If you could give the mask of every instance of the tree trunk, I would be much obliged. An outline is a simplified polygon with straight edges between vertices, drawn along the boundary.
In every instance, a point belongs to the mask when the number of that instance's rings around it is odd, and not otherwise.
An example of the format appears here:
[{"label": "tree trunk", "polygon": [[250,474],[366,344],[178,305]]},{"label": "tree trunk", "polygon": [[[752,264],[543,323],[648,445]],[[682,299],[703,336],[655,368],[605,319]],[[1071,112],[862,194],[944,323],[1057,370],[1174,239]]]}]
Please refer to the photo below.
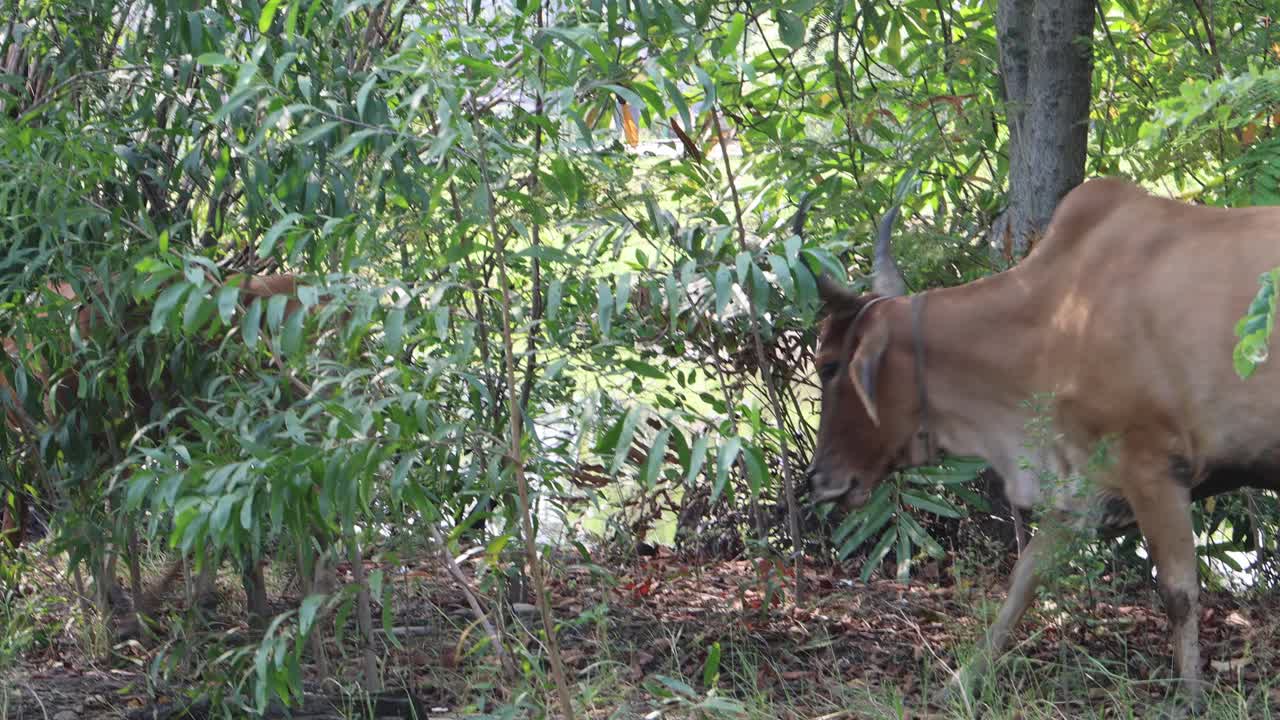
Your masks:
[{"label": "tree trunk", "polygon": [[1005,260],[1015,260],[1026,254],[1043,231],[1062,196],[1084,180],[1091,92],[1092,44],[1095,10],[1094,0],[1000,0],[996,17],[1000,67],[1007,108],[1010,169],[1008,218],[994,239]]}]

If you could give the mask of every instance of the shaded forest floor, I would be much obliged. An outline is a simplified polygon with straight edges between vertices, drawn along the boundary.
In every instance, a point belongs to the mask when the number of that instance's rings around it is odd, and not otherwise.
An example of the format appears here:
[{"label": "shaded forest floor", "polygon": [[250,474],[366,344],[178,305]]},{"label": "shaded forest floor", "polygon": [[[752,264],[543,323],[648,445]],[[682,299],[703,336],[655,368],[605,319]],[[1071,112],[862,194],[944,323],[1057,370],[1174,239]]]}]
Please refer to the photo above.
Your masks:
[{"label": "shaded forest floor", "polygon": [[[581,718],[730,717],[777,718],[1082,717],[1146,717],[1170,690],[1166,620],[1150,583],[1099,581],[1082,592],[1043,597],[1017,631],[1017,646],[973,705],[940,706],[930,700],[957,660],[965,656],[1003,597],[1003,570],[997,562],[957,583],[932,564],[910,583],[856,581],[856,573],[809,566],[803,569],[806,593],[796,604],[790,569],[750,559],[690,565],[662,551],[656,556],[612,565],[566,562],[552,572],[554,611]],[[234,577],[221,578],[219,611],[198,632],[174,610],[169,637],[147,643],[110,643],[89,632],[65,582],[48,567],[7,604],[0,710],[5,718],[174,717],[196,678],[251,696],[246,675],[219,677],[217,657],[251,642]],[[383,633],[378,653],[387,690],[374,717],[536,717],[535,707],[554,698],[549,672],[542,664],[536,612],[517,599],[503,629],[523,671],[513,682],[503,677],[492,653],[475,649],[483,634],[457,585],[433,559],[417,563],[380,566],[393,585],[392,642]],[[1280,704],[1280,687],[1271,686],[1280,666],[1279,597],[1204,592],[1201,633],[1206,675],[1215,685],[1210,717],[1269,717]],[[305,666],[309,703],[294,717],[363,717],[357,683],[358,652],[354,624],[348,622],[342,647],[328,639],[329,680]],[[196,706],[187,717],[210,717],[208,706]]]}]

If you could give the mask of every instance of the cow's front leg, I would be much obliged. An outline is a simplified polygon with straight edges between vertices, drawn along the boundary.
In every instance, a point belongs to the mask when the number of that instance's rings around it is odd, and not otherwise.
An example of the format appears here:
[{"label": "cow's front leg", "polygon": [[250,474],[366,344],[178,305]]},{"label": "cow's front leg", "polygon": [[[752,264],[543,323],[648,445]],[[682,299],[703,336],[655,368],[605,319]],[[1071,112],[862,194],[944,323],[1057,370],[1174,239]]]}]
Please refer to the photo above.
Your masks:
[{"label": "cow's front leg", "polygon": [[1200,679],[1200,650],[1198,632],[1199,611],[1197,561],[1190,507],[1190,490],[1171,476],[1152,478],[1145,482],[1131,482],[1125,493],[1148,545],[1150,555],[1156,567],[1159,592],[1163,600],[1170,625],[1174,670],[1193,707],[1199,710],[1204,704],[1204,688]]},{"label": "cow's front leg", "polygon": [[975,653],[952,679],[944,690],[944,698],[975,690],[975,686],[989,671],[995,659],[1006,650],[1013,629],[1033,602],[1038,587],[1043,580],[1045,571],[1053,566],[1053,554],[1069,537],[1070,529],[1066,516],[1056,513],[1047,518],[1028,544],[1016,563],[1010,578],[1008,594],[995,619],[986,632]]}]

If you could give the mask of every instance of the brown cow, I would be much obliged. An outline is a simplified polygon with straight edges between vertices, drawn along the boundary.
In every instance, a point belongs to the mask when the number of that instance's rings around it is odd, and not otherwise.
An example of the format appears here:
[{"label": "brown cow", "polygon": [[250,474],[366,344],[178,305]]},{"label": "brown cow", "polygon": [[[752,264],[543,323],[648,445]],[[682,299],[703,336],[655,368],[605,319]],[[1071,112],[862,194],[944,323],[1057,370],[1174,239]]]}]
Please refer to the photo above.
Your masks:
[{"label": "brown cow", "polygon": [[[1248,380],[1241,380],[1232,368],[1233,328],[1251,303],[1260,273],[1280,265],[1280,206],[1230,209],[1196,206],[1156,197],[1123,180],[1095,178],[1075,188],[1061,201],[1041,242],[1024,261],[1004,272],[956,287],[909,294],[888,250],[893,210],[880,227],[873,267],[873,294],[858,296],[824,278],[820,282],[829,313],[821,328],[817,363],[823,387],[819,436],[809,472],[815,501],[838,500],[847,508],[860,506],[892,469],[934,462],[941,452],[984,457],[1002,477],[1010,503],[1024,510],[1042,504],[1055,521],[1042,527],[1014,567],[1006,600],[975,658],[956,678],[951,690],[968,688],[1006,647],[1011,630],[1030,604],[1052,547],[1069,532],[1093,524],[1112,530],[1136,524],[1146,539],[1170,623],[1175,672],[1195,705],[1201,704],[1197,561],[1190,509],[1193,500],[1244,486],[1275,488],[1280,480],[1280,365],[1265,364]],[[1050,433],[1032,433],[1034,397],[1046,398]]]},{"label": "brown cow", "polygon": [[[296,296],[297,276],[287,274],[261,276],[251,275],[228,278],[227,283],[240,282],[241,302],[246,305],[254,299],[289,295],[283,316],[287,317],[303,306]],[[18,489],[13,489],[11,500],[5,503],[0,521],[0,532],[10,545],[16,547],[24,541],[28,497]],[[6,423],[16,436],[33,437],[38,424],[19,403],[13,389],[4,373],[0,373],[0,400],[4,406]],[[243,569],[245,589],[251,613],[260,620],[268,610],[261,566],[255,563]],[[177,560],[156,586],[134,602],[140,611],[151,612],[159,595],[181,576],[183,565],[181,560]],[[63,407],[74,401],[76,379],[73,375],[61,383],[56,401],[46,403],[44,410],[47,420],[54,421]],[[80,303],[75,309],[75,320],[81,337],[88,338],[97,326],[100,318],[92,303]],[[131,390],[136,413],[145,417],[153,399],[148,389],[137,383]],[[74,289],[68,283],[51,283],[45,288],[73,302],[78,299]],[[4,350],[14,361],[18,361],[18,346],[12,338],[4,338]],[[198,592],[209,588],[211,577],[205,574],[197,582]],[[33,368],[36,379],[45,385],[50,380],[40,368]],[[97,451],[106,452],[106,438],[95,438]],[[125,634],[130,634],[134,627],[126,624]]]}]

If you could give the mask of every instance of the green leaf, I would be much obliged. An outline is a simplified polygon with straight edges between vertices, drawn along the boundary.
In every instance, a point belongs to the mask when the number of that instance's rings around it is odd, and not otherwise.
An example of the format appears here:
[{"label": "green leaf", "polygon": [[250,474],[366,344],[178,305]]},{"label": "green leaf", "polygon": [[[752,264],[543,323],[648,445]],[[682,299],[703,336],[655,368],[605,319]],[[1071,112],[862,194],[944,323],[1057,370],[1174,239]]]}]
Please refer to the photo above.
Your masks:
[{"label": "green leaf", "polygon": [[695,439],[691,452],[685,475],[685,485],[691,485],[705,463],[708,449],[709,440],[707,435],[701,435]]},{"label": "green leaf", "polygon": [[864,564],[859,578],[866,583],[888,553],[892,546],[894,541],[898,534],[896,526],[888,529],[884,532],[877,544],[873,549]]},{"label": "green leaf", "polygon": [[615,297],[615,312],[620,314],[626,307],[630,296],[632,280],[631,273],[625,272],[618,276],[616,283],[617,287]]},{"label": "green leaf", "polygon": [[278,294],[270,297],[267,303],[266,317],[267,321],[267,326],[272,334],[278,334],[283,320],[285,310],[290,298],[288,295]]},{"label": "green leaf", "polygon": [[282,0],[268,0],[264,6],[259,17],[258,26],[259,31],[264,34],[268,32],[271,26],[275,16],[281,4]]},{"label": "green leaf", "polygon": [[219,122],[225,119],[237,110],[261,91],[262,87],[249,87],[236,92],[229,97],[226,103],[221,106],[216,112],[213,117],[213,122]]},{"label": "green leaf", "polygon": [[796,290],[795,298],[801,306],[812,306],[819,301],[816,281],[809,268],[803,263],[798,261],[790,264],[795,282]]},{"label": "green leaf", "polygon": [[727,306],[731,296],[732,286],[732,280],[728,267],[722,265],[717,271],[715,277],[715,282],[716,304],[715,313],[716,317],[723,318],[725,309]]},{"label": "green leaf", "polygon": [[744,717],[748,715],[747,707],[740,701],[723,696],[717,695],[707,698],[698,704],[698,707],[705,711],[708,710],[724,715],[738,717]]},{"label": "green leaf", "polygon": [[664,685],[677,694],[682,695],[689,699],[696,699],[697,695],[696,691],[686,683],[677,679],[655,673],[655,678]]},{"label": "green leaf", "polygon": [[727,482],[730,468],[736,460],[742,444],[741,438],[735,436],[728,439],[719,449],[717,456],[717,474],[710,501],[714,504],[724,489]]},{"label": "green leaf", "polygon": [[899,582],[908,582],[910,575],[911,547],[911,541],[906,530],[901,522],[897,526],[897,532],[898,544],[896,553],[897,565],[897,570],[896,577]]},{"label": "green leaf", "polygon": [[197,288],[188,295],[183,314],[183,332],[190,335],[202,328],[208,318],[208,311],[207,298],[202,290]]},{"label": "green leaf", "polygon": [[1277,304],[1280,300],[1280,268],[1261,274],[1259,281],[1260,286],[1245,315],[1236,325],[1235,333],[1239,340],[1233,350],[1232,356],[1233,366],[1237,374],[1243,379],[1248,379],[1260,364],[1267,361],[1269,354],[1269,345],[1276,321],[1277,311]]},{"label": "green leaf", "polygon": [[273,647],[272,638],[268,634],[260,643],[255,653],[254,665],[255,671],[255,703],[260,714],[265,713],[267,706],[267,692],[270,684],[269,667],[270,658]]},{"label": "green leaf", "polygon": [[150,330],[152,334],[159,334],[163,329],[169,317],[185,293],[193,287],[188,283],[179,281],[164,290],[160,295],[153,308],[150,324]]},{"label": "green leaf", "polygon": [[954,518],[963,518],[963,513],[952,506],[942,498],[932,494],[920,495],[904,490],[901,494],[903,501],[912,506],[943,517]]},{"label": "green leaf", "polygon": [[718,678],[721,654],[720,642],[713,642],[708,648],[706,661],[704,662],[703,675],[703,686],[710,688],[714,686]]},{"label": "green leaf", "polygon": [[908,514],[902,514],[899,518],[899,524],[910,534],[913,541],[920,546],[932,557],[936,559],[945,559],[945,551],[918,523],[915,519]]},{"label": "green leaf", "polygon": [[370,73],[360,88],[357,94],[356,101],[357,114],[363,119],[365,116],[365,110],[369,95],[375,86],[378,78],[377,73]]},{"label": "green leaf", "polygon": [[805,248],[801,250],[802,256],[807,257],[813,264],[817,266],[816,271],[811,265],[811,270],[814,270],[816,275],[820,275],[824,272],[843,282],[846,277],[845,269],[842,265],[831,253],[821,249]]},{"label": "green leaf", "polygon": [[257,343],[260,331],[263,308],[263,304],[261,298],[254,298],[248,307],[247,312],[242,316],[241,327],[243,338],[247,346],[251,348],[255,347]]},{"label": "green leaf", "polygon": [[234,61],[219,53],[210,52],[202,54],[197,57],[197,62],[202,65],[209,67],[216,67],[233,66],[237,65]]},{"label": "green leaf", "polygon": [[802,20],[795,14],[787,10],[780,10],[777,17],[781,38],[792,50],[797,50],[804,44],[805,26]]},{"label": "green leaf", "polygon": [[842,543],[839,555],[842,559],[859,547],[889,522],[897,508],[896,504],[890,501],[892,486],[887,484],[881,486],[864,507],[855,513],[862,521],[858,531]]},{"label": "green leaf", "polygon": [[272,83],[280,84],[281,79],[290,66],[297,60],[298,56],[296,52],[284,53],[275,63],[272,72]]},{"label": "green leaf", "polygon": [[776,282],[782,291],[785,299],[790,300],[797,300],[795,285],[792,280],[791,271],[786,260],[779,256],[771,253],[769,257],[772,272],[774,273]]},{"label": "green leaf", "polygon": [[849,512],[833,532],[832,539],[836,545],[840,545],[845,537],[857,526],[865,522],[866,518],[864,514],[859,512]]},{"label": "green leaf", "polygon": [[613,298],[612,291],[607,281],[601,280],[598,284],[597,289],[598,299],[597,314],[597,318],[601,334],[607,338],[610,330],[613,311]]},{"label": "green leaf", "polygon": [[286,356],[295,356],[302,348],[302,335],[305,319],[305,313],[300,310],[292,313],[286,319],[281,337],[281,349]]},{"label": "green leaf", "polygon": [[331,157],[335,158],[339,158],[349,154],[367,138],[380,134],[384,131],[380,128],[365,128],[350,134],[341,144],[330,153]]},{"label": "green leaf", "polygon": [[1250,378],[1256,369],[1256,364],[1245,354],[1249,350],[1244,341],[1240,341],[1233,350],[1232,360],[1234,370],[1241,379],[1246,379]]},{"label": "green leaf", "polygon": [[683,128],[693,128],[692,118],[686,101],[683,94],[675,83],[664,76],[661,78],[669,99],[676,108],[682,121]]},{"label": "green leaf", "polygon": [[270,256],[279,237],[301,218],[301,214],[294,212],[290,212],[285,215],[272,226],[265,235],[258,249],[258,254],[259,258],[265,258]]},{"label": "green leaf", "polygon": [[545,312],[545,316],[547,320],[554,321],[561,303],[563,290],[561,281],[557,280],[553,280],[548,287]]},{"label": "green leaf", "polygon": [[126,498],[126,508],[131,511],[139,509],[142,505],[142,501],[150,494],[154,487],[155,477],[151,472],[135,474],[129,483]]},{"label": "green leaf", "polygon": [[215,533],[222,533],[228,526],[230,519],[232,506],[235,500],[234,496],[224,495],[218,499],[210,518],[209,528]]},{"label": "green leaf", "polygon": [[285,20],[284,27],[286,38],[292,41],[296,31],[298,17],[301,4],[301,0],[291,4]]},{"label": "green leaf", "polygon": [[241,528],[245,530],[251,530],[254,526],[254,518],[253,514],[254,496],[249,494],[245,499],[241,506],[239,517]]},{"label": "green leaf", "polygon": [[397,307],[388,311],[384,327],[385,342],[388,353],[393,356],[398,356],[403,348],[403,328],[405,313],[404,307]]},{"label": "green leaf", "polygon": [[758,265],[753,263],[750,267],[752,299],[757,313],[762,313],[766,312],[769,296],[769,286],[763,272]]},{"label": "green leaf", "polygon": [[339,124],[337,121],[329,121],[308,130],[298,135],[294,140],[295,143],[302,146],[308,145],[319,140],[333,131]]},{"label": "green leaf", "polygon": [[666,450],[672,430],[668,427],[660,431],[653,443],[643,471],[643,483],[646,488],[653,489],[656,485],[658,474],[665,461]]},{"label": "green leaf", "polygon": [[743,457],[747,468],[749,486],[753,496],[759,496],[761,490],[766,484],[768,480],[768,475],[761,450],[757,447],[749,446],[744,449]]},{"label": "green leaf", "polygon": [[220,319],[225,324],[230,324],[239,298],[240,288],[236,286],[225,286],[219,289],[217,300],[217,307]]},{"label": "green leaf", "polygon": [[740,251],[735,258],[735,266],[738,283],[745,289],[748,285],[752,263],[752,257],[750,253],[746,251]]},{"label": "green leaf", "polygon": [[732,56],[736,53],[737,47],[745,31],[746,20],[744,15],[740,12],[735,12],[728,24],[725,37],[721,44],[720,48],[719,57],[722,58]]},{"label": "green leaf", "polygon": [[653,365],[637,360],[628,359],[623,361],[624,366],[638,375],[654,379],[664,380],[668,378],[667,374],[659,368]]},{"label": "green leaf", "polygon": [[616,445],[613,451],[613,457],[609,474],[612,475],[616,474],[629,453],[635,429],[643,413],[641,405],[633,405],[628,411],[623,421]]},{"label": "green leaf", "polygon": [[597,454],[604,456],[610,454],[615,450],[624,425],[626,421],[627,415],[623,413],[605,433],[598,438],[593,450]]},{"label": "green leaf", "polygon": [[306,636],[309,632],[314,622],[318,612],[326,599],[326,595],[320,594],[311,594],[303,599],[299,609],[299,631],[302,636]]}]

